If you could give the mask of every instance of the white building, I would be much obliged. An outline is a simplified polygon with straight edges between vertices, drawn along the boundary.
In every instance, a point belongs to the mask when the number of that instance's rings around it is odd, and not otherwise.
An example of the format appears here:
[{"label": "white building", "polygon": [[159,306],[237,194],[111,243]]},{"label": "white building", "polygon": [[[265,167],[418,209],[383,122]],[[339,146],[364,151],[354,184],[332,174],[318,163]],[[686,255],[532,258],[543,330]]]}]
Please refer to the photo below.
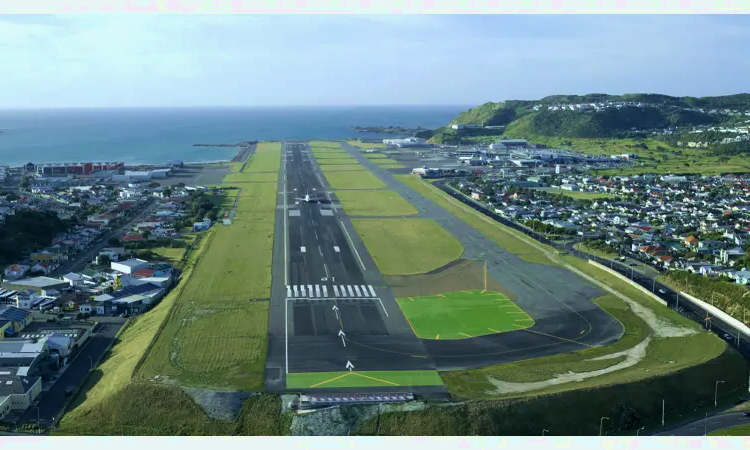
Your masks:
[{"label": "white building", "polygon": [[128,275],[133,273],[138,270],[148,268],[149,262],[135,258],[124,261],[114,262],[116,261],[111,262],[111,269]]},{"label": "white building", "polygon": [[0,422],[12,411],[24,411],[29,408],[42,390],[42,382],[40,377],[30,377],[14,375],[12,370],[6,370],[0,367]]}]

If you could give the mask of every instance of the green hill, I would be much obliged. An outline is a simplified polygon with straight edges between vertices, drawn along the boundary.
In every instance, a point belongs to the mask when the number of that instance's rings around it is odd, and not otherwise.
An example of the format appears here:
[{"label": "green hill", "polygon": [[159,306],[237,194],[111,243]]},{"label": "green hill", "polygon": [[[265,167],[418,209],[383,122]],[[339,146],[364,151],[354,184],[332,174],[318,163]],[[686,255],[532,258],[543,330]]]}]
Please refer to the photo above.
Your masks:
[{"label": "green hill", "polygon": [[[450,125],[462,123],[484,126],[505,126],[504,135],[508,137],[519,137],[532,138],[536,136],[580,138],[645,138],[645,131],[673,127],[714,126],[735,124],[748,118],[742,115],[716,114],[714,110],[750,111],[750,94],[741,94],[712,97],[674,97],[665,95],[640,93],[619,95],[595,94],[584,95],[555,95],[536,100],[511,100],[495,103],[489,102],[463,112],[445,127],[426,133],[436,143],[476,142],[491,141],[488,137],[498,133],[487,130],[451,130]],[[547,108],[577,104],[599,104],[599,109],[594,108],[575,110],[551,110]]]}]

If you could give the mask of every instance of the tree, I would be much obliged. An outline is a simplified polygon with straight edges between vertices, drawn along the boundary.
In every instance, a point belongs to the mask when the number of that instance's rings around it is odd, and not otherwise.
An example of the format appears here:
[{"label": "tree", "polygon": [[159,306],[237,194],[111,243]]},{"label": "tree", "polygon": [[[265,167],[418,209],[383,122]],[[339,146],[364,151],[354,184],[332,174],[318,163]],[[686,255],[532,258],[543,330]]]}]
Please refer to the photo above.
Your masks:
[{"label": "tree", "polygon": [[104,254],[106,255],[101,255],[98,257],[99,263],[99,265],[104,266],[109,266],[111,262],[111,258],[108,255]]},{"label": "tree", "polygon": [[164,197],[171,197],[172,193],[172,192],[171,188],[167,187],[165,187],[162,191]]},{"label": "tree", "polygon": [[118,238],[114,237],[108,240],[108,244],[113,247],[117,247],[121,245],[120,241]]},{"label": "tree", "polygon": [[6,202],[10,202],[18,200],[18,195],[12,193],[8,193],[5,197]]},{"label": "tree", "polygon": [[144,240],[147,240],[151,235],[151,231],[147,229],[146,229],[142,231],[141,234]]}]

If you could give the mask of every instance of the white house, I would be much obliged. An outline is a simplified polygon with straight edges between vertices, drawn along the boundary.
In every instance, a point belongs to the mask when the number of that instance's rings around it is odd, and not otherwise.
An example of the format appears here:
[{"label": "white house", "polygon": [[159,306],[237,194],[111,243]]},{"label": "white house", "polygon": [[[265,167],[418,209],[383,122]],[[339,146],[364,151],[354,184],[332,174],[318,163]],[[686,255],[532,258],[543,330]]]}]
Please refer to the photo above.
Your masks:
[{"label": "white house", "polygon": [[84,284],[85,278],[81,275],[76,273],[72,273],[72,272],[67,274],[62,277],[63,279],[64,280],[70,283],[71,287],[82,285]]},{"label": "white house", "polygon": [[112,261],[110,265],[111,269],[125,274],[131,274],[136,271],[141,269],[148,268],[149,263],[147,261],[135,258],[124,261],[120,261],[118,262]]},{"label": "white house", "polygon": [[6,278],[11,278],[13,279],[22,277],[27,270],[29,270],[29,266],[18,264],[14,264],[7,267],[4,272]]},{"label": "white house", "polygon": [[21,291],[20,291],[14,296],[15,302],[15,306],[20,309],[28,310],[32,309],[33,305],[38,299],[38,295],[36,291],[32,289],[26,289]]}]

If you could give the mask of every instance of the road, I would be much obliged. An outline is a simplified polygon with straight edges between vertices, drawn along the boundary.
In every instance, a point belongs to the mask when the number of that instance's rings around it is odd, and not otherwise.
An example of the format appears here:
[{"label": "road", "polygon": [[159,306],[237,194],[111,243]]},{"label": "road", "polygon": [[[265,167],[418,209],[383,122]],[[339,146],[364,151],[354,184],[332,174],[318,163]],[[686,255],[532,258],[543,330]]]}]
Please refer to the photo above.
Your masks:
[{"label": "road", "polygon": [[703,436],[714,431],[739,425],[746,425],[750,424],[750,417],[745,416],[743,412],[732,412],[708,416],[687,424],[683,424],[665,431],[653,434],[653,436]]},{"label": "road", "polygon": [[77,387],[91,368],[92,362],[95,363],[102,357],[105,350],[112,341],[119,330],[125,323],[125,319],[115,318],[107,318],[106,323],[101,323],[72,361],[64,372],[47,391],[43,391],[38,398],[39,402],[38,413],[36,407],[30,407],[22,417],[19,423],[24,423],[38,417],[48,426],[54,418],[58,418],[61,411],[68,398],[66,394],[66,387]]},{"label": "road", "polygon": [[[277,229],[275,246],[269,348],[267,363],[267,387],[271,390],[284,390],[286,373],[330,371],[345,371],[350,361],[358,371],[375,370],[435,369],[434,363],[427,357],[415,358],[411,355],[427,355],[426,350],[411,330],[370,256],[333,193],[329,192],[325,178],[312,157],[306,144],[288,143],[284,146],[284,163],[282,169],[281,195],[277,218]],[[322,203],[300,201],[308,193]]]},{"label": "road", "polygon": [[138,212],[124,224],[118,228],[103,234],[100,240],[91,247],[79,254],[72,260],[66,262],[52,272],[51,276],[56,277],[62,276],[68,273],[82,271],[86,266],[103,248],[111,246],[108,241],[113,237],[118,238],[126,231],[146,217],[150,213],[155,201],[154,199],[149,199],[146,204],[142,205]]}]

